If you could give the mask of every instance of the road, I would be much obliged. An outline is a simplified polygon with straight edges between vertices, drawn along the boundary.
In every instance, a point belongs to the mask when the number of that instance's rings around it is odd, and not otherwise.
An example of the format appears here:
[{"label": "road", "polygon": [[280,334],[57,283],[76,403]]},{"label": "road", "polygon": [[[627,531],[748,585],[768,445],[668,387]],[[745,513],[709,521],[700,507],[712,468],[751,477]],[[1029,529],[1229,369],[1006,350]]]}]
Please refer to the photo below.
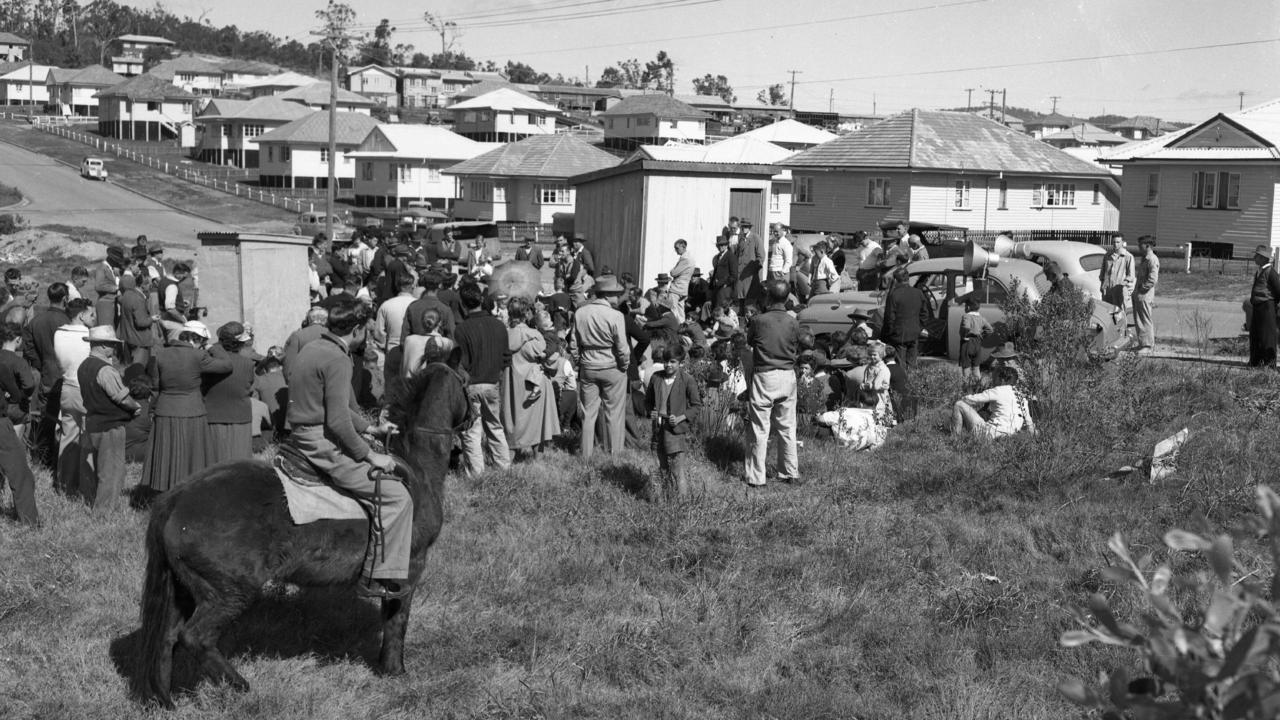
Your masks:
[{"label": "road", "polygon": [[34,227],[53,224],[91,228],[130,238],[143,234],[164,244],[196,246],[196,233],[206,231],[228,231],[234,228],[180,212],[111,184],[81,178],[77,170],[58,163],[49,157],[24,150],[6,143],[0,143],[0,183],[18,188],[26,199],[23,205],[11,209],[21,215]]}]

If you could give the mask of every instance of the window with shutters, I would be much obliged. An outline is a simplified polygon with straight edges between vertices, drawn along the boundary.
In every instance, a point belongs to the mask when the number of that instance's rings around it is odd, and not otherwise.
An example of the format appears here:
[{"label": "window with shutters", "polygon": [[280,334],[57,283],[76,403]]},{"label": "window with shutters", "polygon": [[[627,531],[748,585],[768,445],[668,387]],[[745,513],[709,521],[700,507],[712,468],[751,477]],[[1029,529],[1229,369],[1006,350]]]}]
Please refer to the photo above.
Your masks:
[{"label": "window with shutters", "polygon": [[1239,209],[1239,202],[1241,174],[1237,173],[1206,171],[1193,172],[1193,190],[1191,207],[1201,209],[1219,209],[1230,210]]}]

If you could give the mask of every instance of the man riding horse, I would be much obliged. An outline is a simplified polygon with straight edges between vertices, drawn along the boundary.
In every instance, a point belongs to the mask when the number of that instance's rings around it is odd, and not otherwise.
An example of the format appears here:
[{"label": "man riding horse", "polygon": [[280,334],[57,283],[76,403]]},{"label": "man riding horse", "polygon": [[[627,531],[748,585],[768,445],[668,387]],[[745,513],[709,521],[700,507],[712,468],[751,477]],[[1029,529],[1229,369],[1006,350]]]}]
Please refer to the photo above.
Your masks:
[{"label": "man riding horse", "polygon": [[288,444],[281,450],[286,456],[301,457],[336,486],[360,498],[364,504],[373,506],[375,517],[380,515],[382,526],[382,552],[378,552],[378,542],[371,543],[357,593],[364,597],[388,600],[401,598],[411,590],[408,582],[413,510],[409,491],[397,481],[379,482],[369,476],[372,469],[389,472],[397,467],[392,456],[374,451],[362,435],[385,436],[396,431],[396,426],[388,421],[372,427],[359,411],[353,399],[351,349],[365,342],[366,312],[356,300],[342,298],[329,308],[328,328],[317,341],[306,344],[299,353],[290,377],[290,398],[287,419],[292,429]]}]

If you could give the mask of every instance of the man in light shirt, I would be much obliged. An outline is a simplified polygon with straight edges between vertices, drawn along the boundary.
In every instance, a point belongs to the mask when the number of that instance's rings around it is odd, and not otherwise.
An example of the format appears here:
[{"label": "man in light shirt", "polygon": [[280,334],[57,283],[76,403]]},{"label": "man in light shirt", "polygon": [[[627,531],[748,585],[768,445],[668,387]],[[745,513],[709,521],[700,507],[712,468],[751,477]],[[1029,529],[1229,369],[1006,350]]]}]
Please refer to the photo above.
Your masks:
[{"label": "man in light shirt", "polygon": [[401,356],[400,347],[404,333],[405,320],[408,309],[415,299],[413,292],[413,278],[406,269],[395,278],[398,294],[384,301],[378,309],[373,330],[373,335],[378,352],[378,363],[384,374],[384,387],[390,387],[390,381],[399,373]]},{"label": "man in light shirt", "polygon": [[86,455],[82,450],[81,437],[84,430],[85,409],[80,391],[77,373],[80,365],[90,355],[90,346],[85,340],[96,319],[94,306],[87,299],[82,298],[67,302],[66,309],[70,321],[54,332],[54,354],[62,373],[58,435],[59,442],[55,482],[58,489],[69,496],[78,496],[81,490],[80,483]]},{"label": "man in light shirt", "polygon": [[873,291],[879,288],[880,276],[879,265],[882,254],[882,248],[875,240],[871,234],[864,231],[857,231],[854,236],[857,241],[857,263],[855,274],[858,291]]},{"label": "man in light shirt", "polygon": [[675,300],[669,304],[678,322],[683,323],[685,319],[685,303],[689,293],[689,285],[693,276],[694,268],[693,261],[687,255],[687,241],[679,238],[674,245],[678,258],[670,272],[671,280],[668,292]]},{"label": "man in light shirt", "polygon": [[627,391],[627,371],[630,366],[630,353],[624,316],[618,309],[624,289],[613,277],[605,277],[596,283],[592,300],[576,310],[569,338],[569,348],[578,365],[580,403],[582,408],[581,454],[586,459],[592,455],[596,446],[596,421],[603,408],[606,443],[604,450],[610,453],[621,452],[624,446],[625,402]]},{"label": "man in light shirt", "polygon": [[791,271],[794,261],[794,249],[789,237],[789,229],[784,225],[778,224],[776,233],[776,237],[771,246],[768,261],[769,279],[780,279],[789,280]]}]

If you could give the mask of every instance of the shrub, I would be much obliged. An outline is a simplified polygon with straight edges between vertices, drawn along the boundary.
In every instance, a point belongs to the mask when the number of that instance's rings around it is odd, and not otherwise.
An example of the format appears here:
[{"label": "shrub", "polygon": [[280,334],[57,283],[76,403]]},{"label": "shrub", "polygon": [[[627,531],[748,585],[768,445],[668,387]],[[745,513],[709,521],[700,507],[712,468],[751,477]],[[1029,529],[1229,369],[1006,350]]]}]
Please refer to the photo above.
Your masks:
[{"label": "shrub", "polygon": [[15,233],[23,229],[26,224],[24,219],[19,214],[0,214],[0,235],[7,235]]},{"label": "shrub", "polygon": [[17,188],[4,184],[0,184],[0,206],[8,206],[16,204],[22,200],[22,194]]},{"label": "shrub", "polygon": [[[1107,580],[1145,596],[1147,608],[1142,616],[1143,628],[1118,620],[1105,596],[1096,593],[1088,600],[1088,610],[1075,610],[1080,628],[1063,633],[1060,642],[1070,648],[1097,641],[1138,650],[1147,676],[1131,679],[1123,669],[1104,674],[1105,693],[1071,678],[1060,685],[1062,693],[1075,704],[1103,711],[1103,718],[1133,717],[1137,720],[1173,718],[1272,718],[1280,714],[1280,666],[1275,662],[1280,651],[1280,617],[1272,600],[1280,593],[1280,497],[1264,485],[1257,488],[1258,517],[1250,518],[1246,529],[1267,542],[1270,555],[1270,580],[1263,584],[1260,570],[1238,573],[1247,566],[1237,560],[1232,537],[1224,534],[1212,540],[1183,530],[1170,530],[1163,540],[1172,551],[1200,553],[1208,562],[1209,571],[1199,570],[1176,577],[1168,564],[1151,571],[1151,555],[1134,562],[1119,532],[1108,545],[1120,562],[1101,571]],[[1174,598],[1178,590],[1183,597],[1190,597],[1190,609],[1180,609]]]}]

